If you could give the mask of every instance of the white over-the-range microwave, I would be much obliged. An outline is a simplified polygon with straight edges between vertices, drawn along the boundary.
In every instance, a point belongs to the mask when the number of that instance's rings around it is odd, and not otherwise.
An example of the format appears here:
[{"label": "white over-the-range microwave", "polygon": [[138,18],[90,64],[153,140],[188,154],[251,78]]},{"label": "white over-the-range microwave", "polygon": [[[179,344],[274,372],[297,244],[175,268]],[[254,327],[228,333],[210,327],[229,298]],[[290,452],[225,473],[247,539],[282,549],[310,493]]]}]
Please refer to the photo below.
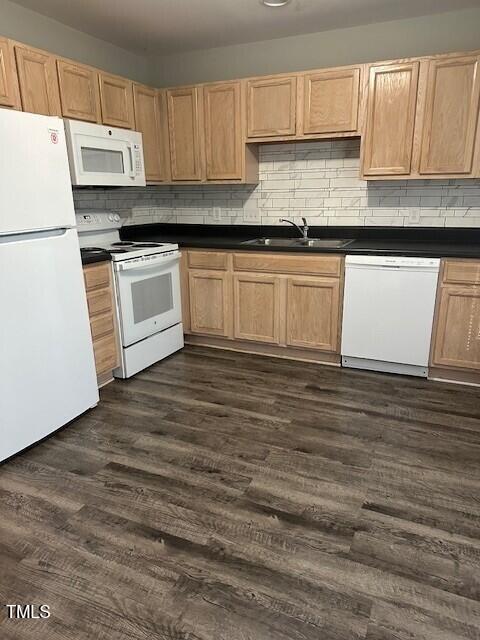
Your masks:
[{"label": "white over-the-range microwave", "polygon": [[73,120],[64,119],[72,185],[79,186],[146,186],[142,137],[140,132]]}]

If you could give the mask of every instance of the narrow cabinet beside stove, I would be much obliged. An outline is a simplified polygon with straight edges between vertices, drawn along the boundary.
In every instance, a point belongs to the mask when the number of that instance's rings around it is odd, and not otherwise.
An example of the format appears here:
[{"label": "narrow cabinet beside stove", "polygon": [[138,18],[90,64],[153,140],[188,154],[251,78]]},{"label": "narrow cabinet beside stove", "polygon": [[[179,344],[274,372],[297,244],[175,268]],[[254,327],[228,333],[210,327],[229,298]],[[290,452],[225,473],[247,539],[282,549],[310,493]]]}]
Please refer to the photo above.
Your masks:
[{"label": "narrow cabinet beside stove", "polygon": [[120,365],[120,358],[115,316],[115,306],[111,263],[107,261],[93,264],[84,265],[83,269],[93,345],[98,385],[102,386],[113,379],[113,370]]}]

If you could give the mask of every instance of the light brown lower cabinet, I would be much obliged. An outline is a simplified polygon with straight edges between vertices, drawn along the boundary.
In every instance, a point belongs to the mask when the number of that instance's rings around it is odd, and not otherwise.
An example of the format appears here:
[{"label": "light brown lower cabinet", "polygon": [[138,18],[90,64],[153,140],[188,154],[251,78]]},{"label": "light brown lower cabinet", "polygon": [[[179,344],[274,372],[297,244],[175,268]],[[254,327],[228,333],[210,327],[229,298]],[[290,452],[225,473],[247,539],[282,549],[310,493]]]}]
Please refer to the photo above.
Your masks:
[{"label": "light brown lower cabinet", "polygon": [[191,269],[188,274],[190,318],[190,332],[200,334],[227,337],[231,334],[231,310],[232,304],[231,275],[224,271]]},{"label": "light brown lower cabinet", "polygon": [[475,372],[480,375],[480,261],[464,260],[445,260],[442,265],[437,301],[435,322],[431,356],[431,366],[455,370],[467,370],[471,373]]},{"label": "light brown lower cabinet", "polygon": [[259,274],[235,274],[233,275],[234,283],[234,337],[243,340],[250,340],[275,344],[280,344],[280,324],[281,320],[280,291],[281,280],[278,276]]},{"label": "light brown lower cabinet", "polygon": [[109,261],[87,265],[83,267],[89,314],[97,377],[100,386],[113,379],[112,372],[119,364],[120,359],[115,314],[115,308],[111,265]]},{"label": "light brown lower cabinet", "polygon": [[286,342],[288,346],[318,349],[325,351],[340,352],[340,305],[341,301],[340,278],[303,277],[289,277],[287,281],[287,321]]},{"label": "light brown lower cabinet", "polygon": [[260,252],[241,252],[192,249],[183,252],[182,261],[183,303],[185,332],[192,342],[274,355],[318,361],[339,362],[342,293],[343,281],[343,257],[334,255],[314,255]]}]

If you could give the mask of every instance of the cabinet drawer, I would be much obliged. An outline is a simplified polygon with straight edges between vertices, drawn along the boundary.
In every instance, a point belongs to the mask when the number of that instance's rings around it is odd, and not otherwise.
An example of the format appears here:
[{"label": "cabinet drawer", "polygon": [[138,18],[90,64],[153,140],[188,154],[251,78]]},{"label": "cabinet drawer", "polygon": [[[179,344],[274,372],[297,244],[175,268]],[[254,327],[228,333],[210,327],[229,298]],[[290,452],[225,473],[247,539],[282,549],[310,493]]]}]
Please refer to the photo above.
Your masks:
[{"label": "cabinet drawer", "polygon": [[96,340],[93,344],[96,368],[97,375],[112,370],[118,366],[115,335],[111,334]]},{"label": "cabinet drawer", "polygon": [[248,253],[235,253],[233,257],[234,270],[239,271],[243,271],[308,274],[337,277],[341,276],[342,256],[334,256],[319,255],[315,256],[300,254],[282,255],[269,253]]},{"label": "cabinet drawer", "polygon": [[111,312],[113,307],[112,302],[111,292],[109,288],[87,292],[87,301],[88,305],[89,315],[92,316],[102,313]]},{"label": "cabinet drawer", "polygon": [[113,313],[109,312],[102,314],[91,318],[90,323],[92,338],[94,341],[101,337],[106,335],[115,333],[115,327]]},{"label": "cabinet drawer", "polygon": [[191,268],[207,269],[226,270],[227,268],[228,254],[224,252],[208,251],[188,251],[188,266]]},{"label": "cabinet drawer", "polygon": [[480,261],[445,260],[444,264],[443,277],[443,283],[448,284],[472,284],[480,285]]},{"label": "cabinet drawer", "polygon": [[86,290],[89,291],[96,288],[108,286],[110,283],[110,275],[111,267],[109,262],[105,262],[83,267]]}]

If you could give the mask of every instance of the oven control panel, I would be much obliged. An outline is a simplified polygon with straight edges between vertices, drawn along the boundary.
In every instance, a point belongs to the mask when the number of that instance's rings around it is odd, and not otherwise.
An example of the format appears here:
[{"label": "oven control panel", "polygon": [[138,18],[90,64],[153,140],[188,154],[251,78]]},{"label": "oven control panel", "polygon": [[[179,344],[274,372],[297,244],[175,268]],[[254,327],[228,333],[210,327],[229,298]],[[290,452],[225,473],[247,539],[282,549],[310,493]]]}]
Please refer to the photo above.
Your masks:
[{"label": "oven control panel", "polygon": [[135,268],[148,267],[158,265],[160,266],[180,258],[180,253],[178,249],[166,251],[160,253],[132,258],[116,262],[114,265],[115,271],[123,271]]},{"label": "oven control panel", "polygon": [[80,232],[85,230],[92,231],[114,229],[118,229],[123,225],[119,214],[109,211],[86,211],[81,213],[77,212],[76,215],[76,222]]}]

